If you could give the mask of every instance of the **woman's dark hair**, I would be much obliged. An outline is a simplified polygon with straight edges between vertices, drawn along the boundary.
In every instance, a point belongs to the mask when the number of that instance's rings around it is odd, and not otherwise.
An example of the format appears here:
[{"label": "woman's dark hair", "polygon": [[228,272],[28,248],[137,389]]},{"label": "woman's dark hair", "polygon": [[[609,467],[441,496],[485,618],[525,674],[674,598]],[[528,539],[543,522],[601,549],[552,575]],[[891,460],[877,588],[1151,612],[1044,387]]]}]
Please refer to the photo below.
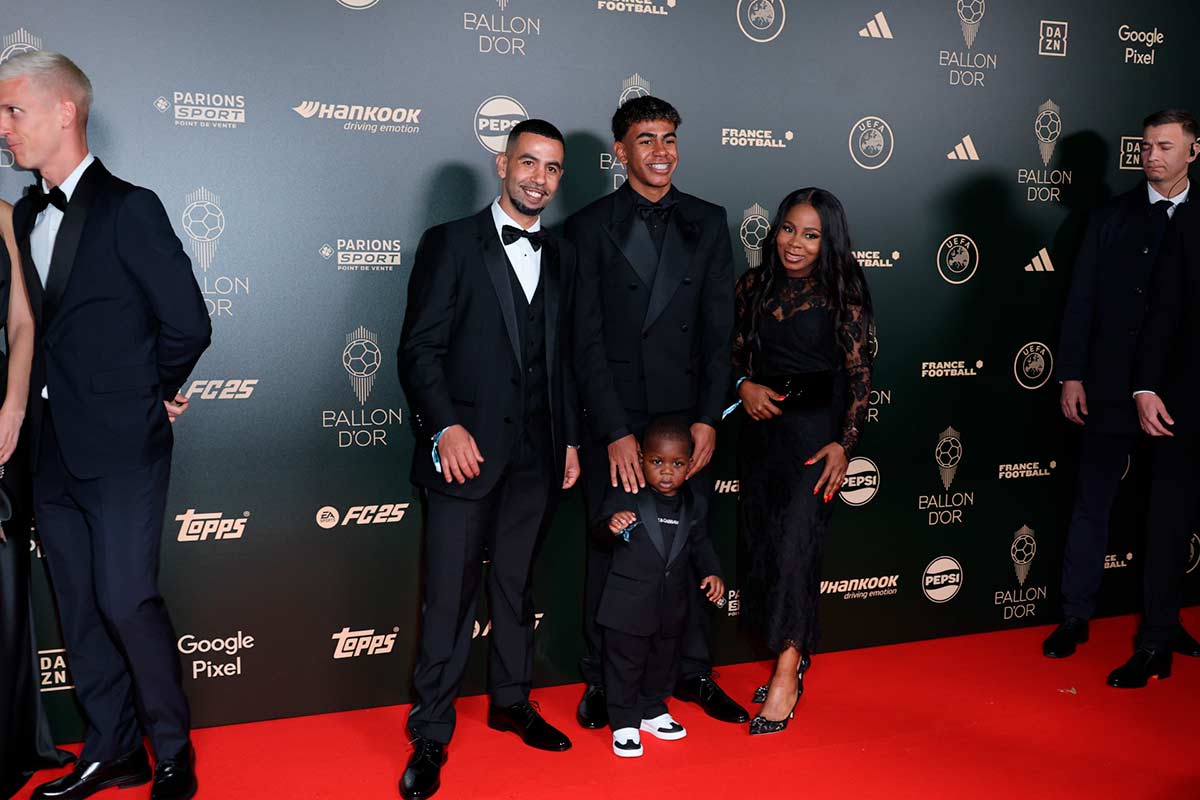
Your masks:
[{"label": "woman's dark hair", "polygon": [[786,279],[786,270],[779,261],[776,244],[779,229],[793,207],[803,204],[812,205],[821,222],[821,244],[818,258],[811,274],[815,293],[827,299],[833,318],[834,330],[840,333],[847,319],[850,305],[860,306],[873,335],[873,317],[871,296],[862,270],[852,250],[844,208],[835,195],[821,188],[808,187],[790,192],[780,204],[769,232],[762,245],[762,263],[759,277],[750,293],[749,304],[750,313],[739,320],[739,334],[752,353],[757,349],[759,324],[767,302],[780,282]]}]

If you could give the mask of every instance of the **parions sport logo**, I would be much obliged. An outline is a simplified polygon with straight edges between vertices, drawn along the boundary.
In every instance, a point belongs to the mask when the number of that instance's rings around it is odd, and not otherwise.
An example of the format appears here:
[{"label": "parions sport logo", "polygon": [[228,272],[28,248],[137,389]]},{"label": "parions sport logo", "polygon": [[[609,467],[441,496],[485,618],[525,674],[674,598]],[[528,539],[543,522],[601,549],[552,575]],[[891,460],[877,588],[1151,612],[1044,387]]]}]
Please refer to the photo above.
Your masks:
[{"label": "parions sport logo", "polygon": [[515,98],[505,95],[496,95],[486,99],[480,104],[475,113],[475,135],[481,146],[486,150],[494,154],[501,154],[506,147],[509,131],[519,123],[528,119],[529,115],[524,106]]},{"label": "parions sport logo", "polygon": [[401,265],[402,249],[400,239],[360,238],[338,238],[331,243],[326,241],[318,249],[318,253],[324,260],[334,262],[337,272],[393,272],[395,268]]},{"label": "parions sport logo", "polygon": [[305,120],[330,120],[342,122],[341,128],[346,131],[374,134],[415,134],[421,132],[421,116],[423,109],[419,107],[405,106],[329,103],[318,100],[304,100],[291,109]]},{"label": "parions sport logo", "polygon": [[411,503],[386,503],[382,504],[350,506],[343,514],[337,507],[327,505],[318,510],[315,517],[316,525],[325,530],[352,525],[363,526],[397,523],[403,519]]},{"label": "parions sport logo", "polygon": [[169,100],[166,95],[159,95],[153,102],[153,107],[163,115],[170,109],[175,127],[223,128],[228,129],[237,128],[246,122],[246,95],[212,91],[174,90]]}]

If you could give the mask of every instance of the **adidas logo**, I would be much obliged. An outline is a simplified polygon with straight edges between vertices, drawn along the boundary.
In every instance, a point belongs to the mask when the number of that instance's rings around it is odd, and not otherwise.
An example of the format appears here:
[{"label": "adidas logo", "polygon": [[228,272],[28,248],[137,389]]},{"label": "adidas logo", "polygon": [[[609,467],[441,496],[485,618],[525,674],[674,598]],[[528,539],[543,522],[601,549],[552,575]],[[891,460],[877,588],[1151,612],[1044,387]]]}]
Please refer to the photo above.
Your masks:
[{"label": "adidas logo", "polygon": [[1055,272],[1054,267],[1047,251],[1045,247],[1042,247],[1038,254],[1034,256],[1031,262],[1024,267],[1024,271],[1029,272]]},{"label": "adidas logo", "polygon": [[883,12],[878,12],[871,21],[868,22],[865,28],[860,29],[858,35],[863,38],[889,39],[890,40],[894,38]]},{"label": "adidas logo", "polygon": [[966,135],[963,139],[954,149],[947,154],[946,158],[949,160],[964,160],[977,161],[981,159],[974,145],[970,135]]}]

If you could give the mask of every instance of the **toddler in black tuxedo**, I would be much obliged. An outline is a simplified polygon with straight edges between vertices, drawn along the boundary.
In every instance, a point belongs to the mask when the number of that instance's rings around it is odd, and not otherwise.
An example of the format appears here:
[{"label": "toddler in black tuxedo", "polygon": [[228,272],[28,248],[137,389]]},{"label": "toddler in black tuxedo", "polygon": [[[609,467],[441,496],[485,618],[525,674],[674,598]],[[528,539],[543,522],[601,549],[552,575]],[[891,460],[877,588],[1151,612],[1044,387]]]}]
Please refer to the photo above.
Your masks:
[{"label": "toddler in black tuxedo", "polygon": [[603,666],[614,753],[622,758],[642,756],[641,730],[665,741],[686,737],[686,730],[670,716],[665,701],[673,690],[679,667],[680,639],[692,584],[691,565],[704,577],[699,586],[714,603],[725,594],[719,564],[706,529],[701,497],[692,493],[685,482],[692,458],[693,443],[688,424],[681,420],[662,417],[651,422],[641,441],[641,458],[647,488],[633,495],[620,488],[610,489],[593,526],[594,535],[612,547],[612,559],[597,613],[597,623],[604,629]]}]

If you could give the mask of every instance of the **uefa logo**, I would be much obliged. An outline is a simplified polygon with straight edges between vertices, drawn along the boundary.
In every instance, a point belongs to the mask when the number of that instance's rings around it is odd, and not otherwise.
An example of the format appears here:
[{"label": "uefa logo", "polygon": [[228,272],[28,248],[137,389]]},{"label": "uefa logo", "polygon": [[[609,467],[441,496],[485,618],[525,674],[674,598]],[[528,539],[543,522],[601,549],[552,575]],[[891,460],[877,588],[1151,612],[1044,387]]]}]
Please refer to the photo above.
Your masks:
[{"label": "uefa logo", "polygon": [[940,275],[947,282],[954,285],[964,284],[972,278],[980,263],[979,251],[973,239],[963,234],[952,234],[943,241],[938,250],[937,264]]},{"label": "uefa logo", "polygon": [[941,556],[931,561],[925,568],[922,578],[922,590],[929,601],[940,604],[948,602],[958,594],[963,582],[963,571],[961,565],[955,558],[948,556]]},{"label": "uefa logo", "polygon": [[1035,390],[1046,384],[1050,377],[1053,369],[1053,358],[1050,350],[1046,345],[1035,341],[1027,344],[1020,349],[1014,359],[1013,369],[1016,380],[1024,389]]},{"label": "uefa logo", "polygon": [[870,459],[861,456],[850,459],[840,493],[841,499],[850,506],[863,506],[872,500],[878,492],[880,487],[880,477],[877,465]]},{"label": "uefa logo", "polygon": [[363,10],[371,8],[378,4],[381,0],[337,0],[338,4],[346,8],[353,10]]},{"label": "uefa logo", "polygon": [[739,0],[737,7],[737,15],[739,27],[745,36],[756,43],[766,43],[772,41],[782,32],[786,19],[786,9],[783,0]]},{"label": "uefa logo", "polygon": [[25,29],[22,28],[2,38],[0,53],[0,65],[15,55],[39,50],[43,47],[41,38],[32,34]]},{"label": "uefa logo", "polygon": [[349,375],[354,392],[361,405],[365,404],[371,393],[382,359],[382,355],[377,343],[378,335],[361,326],[346,337],[346,344],[342,356],[342,365]]},{"label": "uefa logo", "polygon": [[490,152],[496,154],[502,153],[506,147],[509,130],[528,118],[527,110],[515,99],[504,94],[490,97],[481,103],[475,114],[475,133],[481,146]]},{"label": "uefa logo", "polygon": [[219,198],[203,186],[185,197],[187,204],[181,218],[183,228],[190,241],[191,251],[205,272],[209,269],[215,256],[217,241],[225,230],[225,216],[219,205]]},{"label": "uefa logo", "polygon": [[876,116],[868,116],[857,121],[852,128],[849,138],[849,150],[853,160],[861,167],[868,170],[878,169],[886,164],[891,158],[894,147],[894,139],[892,130],[886,121]]}]

